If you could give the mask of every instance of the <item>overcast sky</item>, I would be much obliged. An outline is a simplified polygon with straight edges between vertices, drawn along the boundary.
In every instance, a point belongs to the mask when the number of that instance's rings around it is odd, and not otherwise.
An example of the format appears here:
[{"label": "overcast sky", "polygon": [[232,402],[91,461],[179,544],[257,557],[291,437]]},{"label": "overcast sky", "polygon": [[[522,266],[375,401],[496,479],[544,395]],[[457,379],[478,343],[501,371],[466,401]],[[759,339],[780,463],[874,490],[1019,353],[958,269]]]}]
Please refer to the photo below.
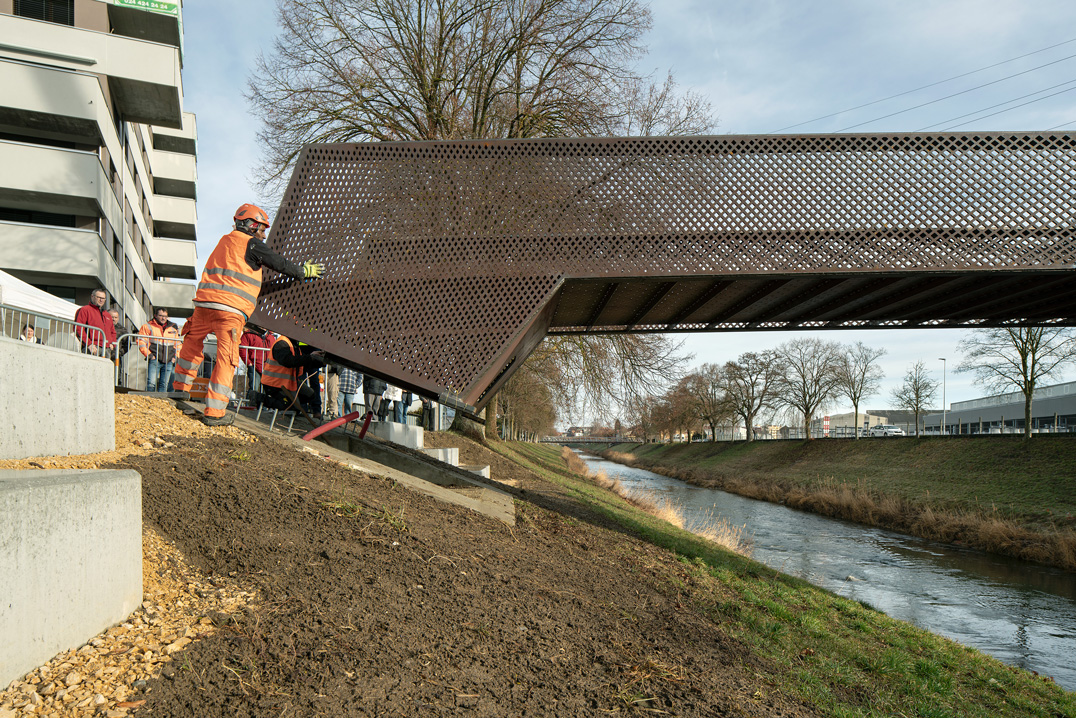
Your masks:
[{"label": "overcast sky", "polygon": [[[1036,130],[1076,128],[1076,3],[1050,0],[1032,3],[1014,0],[723,0],[665,0],[654,4],[649,54],[640,65],[660,79],[671,69],[682,88],[706,95],[719,118],[718,133],[747,134],[859,131]],[[236,206],[254,199],[252,172],[259,149],[254,136],[258,126],[242,95],[259,49],[270,49],[277,23],[268,0],[234,0],[225,3],[187,2],[184,8],[185,47],[184,70],[185,109],[198,115],[198,256],[202,264],[220,236],[228,230]],[[983,394],[965,375],[954,375],[961,331],[937,329],[822,332],[810,335],[848,343],[859,341],[889,350],[882,366],[887,376],[882,395],[866,402],[870,407],[890,405],[889,394],[917,359],[942,378],[942,357],[947,358],[946,403],[974,398]],[[685,335],[685,349],[695,355],[694,363],[731,361],[743,352],[771,348],[799,334],[782,332]]]}]

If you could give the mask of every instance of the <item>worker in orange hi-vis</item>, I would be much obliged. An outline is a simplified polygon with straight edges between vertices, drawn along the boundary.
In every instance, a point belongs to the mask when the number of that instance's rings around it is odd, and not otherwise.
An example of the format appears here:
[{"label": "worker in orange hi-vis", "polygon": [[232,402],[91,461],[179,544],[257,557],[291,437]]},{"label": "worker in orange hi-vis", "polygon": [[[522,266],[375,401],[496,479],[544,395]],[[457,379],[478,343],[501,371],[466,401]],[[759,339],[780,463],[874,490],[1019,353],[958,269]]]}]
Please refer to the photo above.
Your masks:
[{"label": "worker in orange hi-vis", "polygon": [[269,223],[267,214],[257,206],[245,203],[234,213],[235,229],[222,237],[206,262],[194,299],[195,311],[182,330],[183,342],[176,364],[173,391],[189,392],[203,360],[203,346],[206,335],[213,333],[217,336],[217,358],[209,381],[203,422],[210,427],[231,424],[235,418],[226,412],[231,391],[234,372],[239,360],[239,344],[244,325],[255,308],[261,287],[263,265],[296,279],[321,277],[323,265],[309,261],[300,267],[267,247],[264,242]]}]

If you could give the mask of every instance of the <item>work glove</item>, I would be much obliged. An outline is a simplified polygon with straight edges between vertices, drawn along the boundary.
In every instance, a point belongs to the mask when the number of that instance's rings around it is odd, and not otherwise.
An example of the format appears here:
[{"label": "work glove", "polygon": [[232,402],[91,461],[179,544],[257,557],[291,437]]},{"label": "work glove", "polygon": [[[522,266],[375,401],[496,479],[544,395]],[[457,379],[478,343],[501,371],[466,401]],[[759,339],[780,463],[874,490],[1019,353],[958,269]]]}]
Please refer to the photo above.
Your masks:
[{"label": "work glove", "polygon": [[324,270],[324,265],[315,262],[309,259],[303,266],[304,276],[306,278],[320,278],[321,274]]}]

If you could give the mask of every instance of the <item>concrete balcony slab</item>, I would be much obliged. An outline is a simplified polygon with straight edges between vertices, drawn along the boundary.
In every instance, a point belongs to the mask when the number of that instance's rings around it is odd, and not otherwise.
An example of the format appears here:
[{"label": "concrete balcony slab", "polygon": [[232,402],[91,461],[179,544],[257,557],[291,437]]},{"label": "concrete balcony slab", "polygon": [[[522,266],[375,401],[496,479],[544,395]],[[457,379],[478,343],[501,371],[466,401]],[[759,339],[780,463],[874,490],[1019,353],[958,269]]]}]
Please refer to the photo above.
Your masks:
[{"label": "concrete balcony slab", "polygon": [[174,238],[192,240],[196,239],[196,227],[197,217],[195,201],[190,199],[160,195],[154,195],[151,201],[151,206],[156,232],[161,235]]},{"label": "concrete balcony slab", "polygon": [[190,317],[193,312],[193,300],[196,288],[195,284],[161,281],[157,280],[153,282],[151,293],[151,301],[154,307],[162,307],[167,309],[172,317]]},{"label": "concrete balcony slab", "polygon": [[119,202],[106,176],[99,157],[94,153],[18,142],[0,141],[0,202],[8,206],[46,212],[105,217],[113,227],[123,227]]},{"label": "concrete balcony slab", "polygon": [[153,177],[153,193],[192,199],[196,199],[196,187],[197,173],[195,156],[190,154],[171,152],[153,149],[149,154],[151,169]]},{"label": "concrete balcony slab", "polygon": [[196,279],[197,252],[195,243],[191,241],[158,237],[153,237],[150,242],[152,259],[157,274],[164,277],[186,279]]},{"label": "concrete balcony slab", "polygon": [[152,127],[152,146],[158,150],[195,155],[197,148],[197,126],[195,113],[183,112],[182,127],[178,129],[159,127]]},{"label": "concrete balcony slab", "polygon": [[155,43],[112,34],[54,24],[11,15],[0,15],[0,56],[37,63],[44,61],[65,68],[99,73],[108,77],[111,94],[118,107],[130,121],[178,128],[182,127],[182,86],[179,51],[175,46]]},{"label": "concrete balcony slab", "polygon": [[97,231],[6,222],[0,222],[0,268],[15,274],[25,281],[47,284],[52,283],[84,287],[103,286],[114,296],[120,296],[123,287],[122,276],[109,250],[105,248]]}]

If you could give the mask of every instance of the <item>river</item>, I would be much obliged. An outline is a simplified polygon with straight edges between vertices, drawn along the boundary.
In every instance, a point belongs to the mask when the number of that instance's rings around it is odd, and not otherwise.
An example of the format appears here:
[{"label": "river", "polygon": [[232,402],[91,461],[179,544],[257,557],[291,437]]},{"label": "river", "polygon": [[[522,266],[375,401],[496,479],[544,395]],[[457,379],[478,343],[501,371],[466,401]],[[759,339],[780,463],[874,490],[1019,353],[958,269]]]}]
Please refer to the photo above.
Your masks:
[{"label": "river", "polygon": [[840,520],[831,519],[713,489],[700,488],[672,478],[582,454],[590,469],[618,479],[625,488],[649,492],[681,506],[688,529],[712,516],[746,528],[743,535],[752,545],[752,557],[761,563],[814,584],[991,655],[1007,663],[1050,676],[1068,691],[1076,691],[1076,574]]}]

